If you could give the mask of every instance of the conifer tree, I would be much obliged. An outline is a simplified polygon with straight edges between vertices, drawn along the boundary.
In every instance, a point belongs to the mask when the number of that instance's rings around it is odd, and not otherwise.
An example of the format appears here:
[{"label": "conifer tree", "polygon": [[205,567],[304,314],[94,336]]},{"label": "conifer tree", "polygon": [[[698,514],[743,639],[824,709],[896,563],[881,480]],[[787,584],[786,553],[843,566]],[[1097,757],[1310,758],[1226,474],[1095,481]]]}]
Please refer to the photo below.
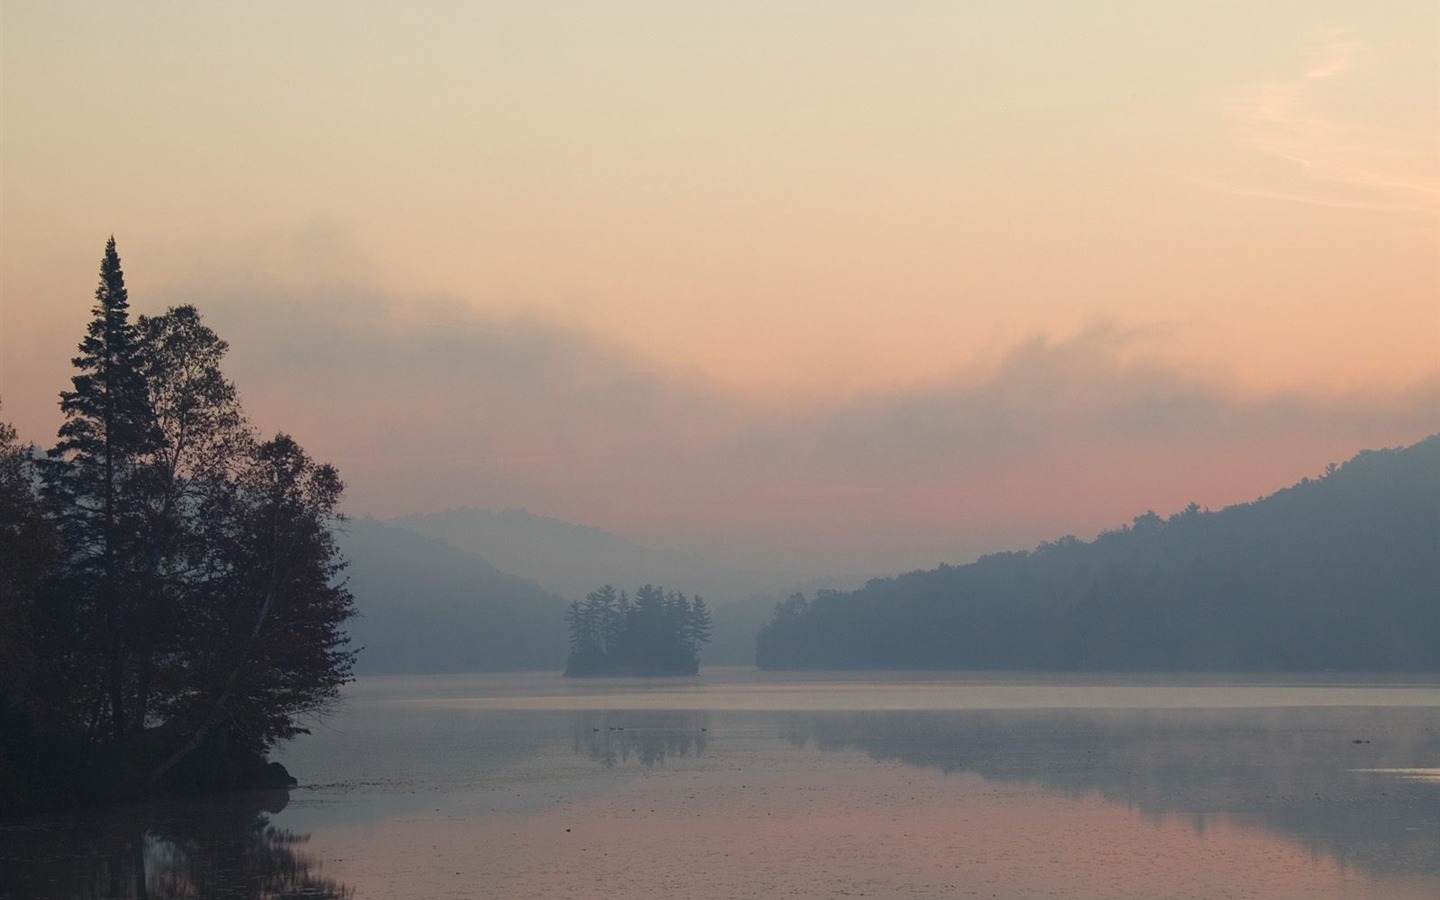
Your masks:
[{"label": "conifer tree", "polygon": [[[148,768],[152,788],[204,746],[208,751],[180,768],[179,781],[204,784],[206,760],[255,758],[276,742],[304,731],[298,717],[322,710],[349,679],[353,658],[342,624],[353,612],[353,600],[339,579],[343,565],[332,535],[343,485],[334,467],[314,462],[285,434],[261,444],[245,419],[235,389],[219,369],[227,346],[188,305],[130,323],[123,273],[113,238],[107,243],[92,321],[75,360],[74,389],[61,394],[65,421],[42,469],[43,507],[58,536],[56,571],[33,606],[45,657],[37,662],[54,686],[46,711],[55,732],[88,746],[109,745],[103,756],[124,766],[117,791],[131,790],[136,773]],[[164,725],[142,741],[143,730]]]},{"label": "conifer tree", "polygon": [[689,650],[698,660],[699,648],[711,640],[712,618],[704,599],[697,594],[694,599],[690,609],[686,629],[686,637]]},{"label": "conifer tree", "polygon": [[588,594],[584,603],[572,602],[565,618],[570,634],[571,651],[566,670],[566,675],[692,675],[698,672],[700,647],[710,640],[710,614],[703,600],[696,596],[693,603],[682,593],[647,584],[638,589],[633,601],[624,591],[618,593],[609,585]]},{"label": "conifer tree", "polygon": [[134,648],[142,571],[136,565],[145,556],[139,549],[148,538],[137,496],[140,469],[145,455],[155,449],[158,437],[137,346],[120,259],[113,235],[106,244],[91,320],[74,360],[73,390],[62,392],[60,406],[65,420],[50,456],[55,465],[46,466],[45,487],[69,552],[64,562],[70,620],[77,626],[69,637],[97,668],[74,673],[95,687],[102,686],[113,738],[120,738],[144,725],[130,713],[139,689],[128,662]]}]

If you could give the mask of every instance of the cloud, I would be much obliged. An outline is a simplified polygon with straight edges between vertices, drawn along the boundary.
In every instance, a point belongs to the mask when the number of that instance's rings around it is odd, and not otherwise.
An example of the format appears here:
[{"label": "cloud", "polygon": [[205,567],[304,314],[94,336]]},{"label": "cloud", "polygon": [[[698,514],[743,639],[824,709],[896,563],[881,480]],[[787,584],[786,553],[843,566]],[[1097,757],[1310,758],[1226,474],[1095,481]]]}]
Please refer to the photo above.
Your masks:
[{"label": "cloud", "polygon": [[1249,146],[1265,156],[1291,164],[1300,179],[1293,190],[1281,190],[1253,185],[1219,184],[1218,188],[1234,193],[1319,206],[1436,215],[1440,184],[1434,173],[1434,136],[1364,123],[1359,116],[1341,114],[1340,85],[1361,75],[1368,48],[1344,29],[1327,29],[1316,34],[1309,44],[1310,60],[1300,72],[1287,78],[1259,82],[1244,89],[1233,107]]},{"label": "cloud", "polygon": [[[505,448],[536,440],[552,445],[545,455],[581,458],[629,441],[628,434],[646,432],[657,419],[680,423],[725,418],[728,402],[695,377],[649,365],[620,349],[574,329],[528,317],[499,317],[472,311],[457,302],[393,297],[357,288],[332,288],[216,296],[205,307],[235,349],[236,372],[247,395],[264,396],[264,405],[323,415],[325,426],[368,448],[371,459],[395,455],[395,464],[475,457],[518,465]],[[306,384],[305,393],[294,393],[293,384]]]},{"label": "cloud", "polygon": [[290,430],[316,455],[338,463],[349,484],[352,511],[390,514],[458,506],[520,507],[661,542],[731,548],[752,559],[874,572],[971,557],[981,551],[1028,545],[1061,533],[1112,526],[1147,508],[1176,510],[1191,500],[1218,506],[1273,490],[1368,446],[1403,444],[1438,428],[1440,378],[1399,394],[1341,396],[1295,393],[1255,397],[1146,357],[1147,334],[1100,324],[1068,337],[1037,336],[1016,346],[989,372],[947,382],[788,409],[722,389],[694,372],[664,368],[609,340],[540,318],[481,314],[456,301],[425,301],[344,287],[258,290],[251,284],[245,296],[225,291],[187,295],[232,345],[230,367],[253,418],[266,430]]}]

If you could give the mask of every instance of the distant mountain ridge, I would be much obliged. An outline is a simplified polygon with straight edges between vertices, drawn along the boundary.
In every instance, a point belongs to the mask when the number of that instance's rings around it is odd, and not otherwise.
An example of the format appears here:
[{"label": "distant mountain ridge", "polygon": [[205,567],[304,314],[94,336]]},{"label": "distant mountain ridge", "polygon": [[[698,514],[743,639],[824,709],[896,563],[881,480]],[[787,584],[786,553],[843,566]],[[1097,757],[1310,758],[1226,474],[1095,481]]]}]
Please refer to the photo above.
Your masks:
[{"label": "distant mountain ridge", "polygon": [[714,616],[713,640],[703,653],[704,664],[750,664],[754,658],[755,634],[768,617],[778,597],[797,588],[802,577],[791,573],[758,571],[717,562],[685,551],[650,548],[601,529],[537,515],[522,509],[493,510],[468,507],[387,519],[384,524],[442,540],[454,548],[478,556],[504,571],[532,581],[567,601],[577,600],[605,584],[632,589],[645,582],[705,598]]},{"label": "distant mountain ridge", "polygon": [[528,578],[571,601],[604,584],[625,585],[644,579],[707,595],[708,600],[733,600],[742,594],[770,588],[777,576],[717,563],[687,552],[649,548],[606,530],[534,514],[524,509],[493,510],[467,506],[434,513],[415,514],[386,520],[389,524],[442,539],[460,549],[479,554],[503,570]]},{"label": "distant mountain ridge", "polygon": [[363,648],[356,663],[359,674],[464,672],[524,669],[562,669],[565,660],[564,601],[531,581],[502,571],[481,557],[456,548],[443,541],[369,519],[349,519],[338,532],[339,545],[348,562],[346,573],[358,612],[347,628],[354,646]]},{"label": "distant mountain ridge", "polygon": [[1254,502],[1210,513],[1194,506],[1166,520],[1150,512],[1090,543],[1065,538],[1030,551],[989,555],[971,563],[874,580],[851,593],[822,593],[809,603],[797,598],[785,604],[757,637],[757,663],[763,668],[936,668],[1127,670],[1440,670],[1440,434],[1407,448],[1362,452],[1344,465]]}]

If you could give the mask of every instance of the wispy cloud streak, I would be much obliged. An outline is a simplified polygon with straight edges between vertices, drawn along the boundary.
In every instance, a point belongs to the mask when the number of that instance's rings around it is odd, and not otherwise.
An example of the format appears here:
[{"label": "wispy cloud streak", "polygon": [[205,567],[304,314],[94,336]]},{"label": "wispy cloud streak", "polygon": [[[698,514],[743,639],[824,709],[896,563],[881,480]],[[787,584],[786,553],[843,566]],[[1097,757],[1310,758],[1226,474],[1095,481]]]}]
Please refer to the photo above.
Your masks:
[{"label": "wispy cloud streak", "polygon": [[1360,75],[1368,58],[1366,46],[1344,29],[1327,29],[1316,36],[1311,49],[1312,61],[1298,76],[1256,83],[1242,90],[1233,107],[1248,145],[1258,152],[1293,165],[1300,180],[1294,189],[1230,184],[1216,185],[1226,191],[1269,199],[1328,207],[1440,215],[1440,180],[1435,176],[1436,136],[1384,129],[1341,116],[1336,96],[1341,83]]}]

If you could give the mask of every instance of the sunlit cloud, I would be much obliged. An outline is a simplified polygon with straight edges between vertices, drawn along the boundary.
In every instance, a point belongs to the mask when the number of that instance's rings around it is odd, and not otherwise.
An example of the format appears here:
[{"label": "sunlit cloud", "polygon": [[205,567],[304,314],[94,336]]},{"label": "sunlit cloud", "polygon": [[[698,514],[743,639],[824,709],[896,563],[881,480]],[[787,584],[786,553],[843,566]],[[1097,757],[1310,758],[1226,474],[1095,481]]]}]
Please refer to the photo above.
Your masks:
[{"label": "sunlit cloud", "polygon": [[1213,189],[1228,194],[1293,203],[1301,203],[1325,208],[1388,212],[1410,213],[1428,211],[1414,203],[1398,202],[1369,201],[1361,199],[1346,199],[1339,197],[1327,197],[1316,193],[1287,192],[1248,187],[1210,180],[1207,185]]},{"label": "sunlit cloud", "polygon": [[[1379,441],[1408,442],[1440,427],[1440,383],[1432,380],[1400,393],[1342,396],[1319,393],[1256,394],[1183,370],[1148,352],[1164,331],[1101,322],[1072,335],[1037,335],[1016,345],[992,368],[934,383],[787,408],[725,388],[694,372],[659,366],[603,336],[537,318],[500,316],[434,300],[424,317],[403,297],[332,290],[252,290],[195,298],[234,347],[233,371],[252,413],[262,427],[281,422],[319,456],[338,463],[351,486],[351,511],[389,515],[459,506],[519,507],[640,537],[715,548],[726,540],[798,554],[876,571],[947,560],[1121,522],[1149,507],[1172,512],[1191,500],[1214,505],[1252,498]],[[264,324],[284,317],[289,327],[279,338]]]},{"label": "sunlit cloud", "polygon": [[1243,89],[1233,107],[1247,144],[1257,152],[1292,165],[1301,180],[1298,188],[1289,190],[1251,184],[1217,184],[1222,190],[1268,199],[1327,207],[1430,214],[1440,213],[1440,180],[1435,177],[1436,136],[1367,125],[1341,113],[1337,96],[1340,84],[1361,75],[1365,66],[1379,63],[1370,59],[1367,46],[1344,29],[1327,29],[1316,35],[1309,50],[1312,60],[1302,72],[1287,78],[1260,82]]}]

